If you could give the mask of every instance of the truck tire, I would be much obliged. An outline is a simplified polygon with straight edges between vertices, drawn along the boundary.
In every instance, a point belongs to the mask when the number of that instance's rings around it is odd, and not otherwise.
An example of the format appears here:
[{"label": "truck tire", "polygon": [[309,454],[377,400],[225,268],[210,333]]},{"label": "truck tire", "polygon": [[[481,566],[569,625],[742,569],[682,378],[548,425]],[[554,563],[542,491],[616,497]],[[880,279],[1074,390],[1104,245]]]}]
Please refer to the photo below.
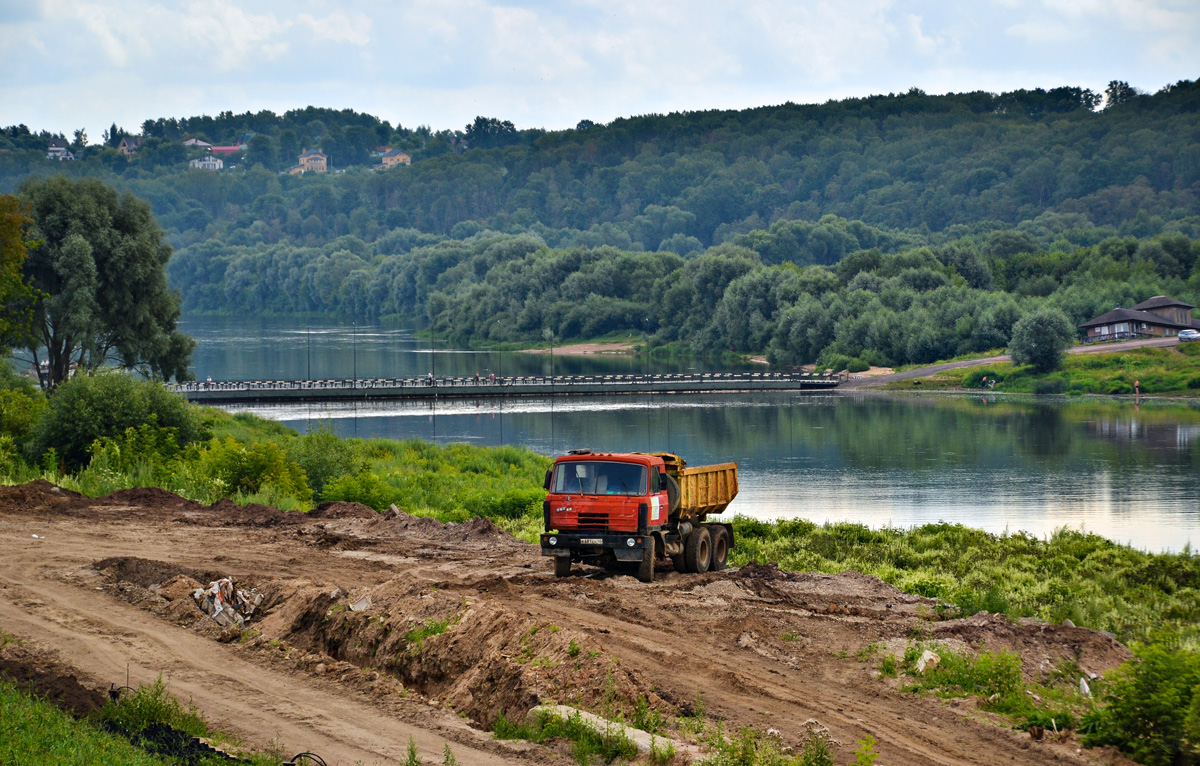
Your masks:
[{"label": "truck tire", "polygon": [[643,557],[637,569],[637,578],[642,582],[649,583],[653,582],[654,576],[654,567],[655,553],[653,547],[649,547],[643,550]]},{"label": "truck tire", "polygon": [[681,498],[681,491],[678,482],[674,477],[667,475],[668,516],[676,514],[679,509]]},{"label": "truck tire", "polygon": [[711,550],[710,571],[721,571],[726,569],[729,546],[729,538],[724,527],[717,525],[713,525],[709,527],[712,541]]},{"label": "truck tire", "polygon": [[554,573],[557,578],[561,578],[569,576],[571,568],[571,559],[567,556],[554,557]]},{"label": "truck tire", "polygon": [[697,526],[689,535],[686,541],[684,555],[687,572],[703,574],[709,570],[711,557],[711,536],[708,530],[701,526]]},{"label": "truck tire", "polygon": [[672,562],[674,571],[681,574],[687,572],[686,561],[684,553],[680,553],[670,557]]}]

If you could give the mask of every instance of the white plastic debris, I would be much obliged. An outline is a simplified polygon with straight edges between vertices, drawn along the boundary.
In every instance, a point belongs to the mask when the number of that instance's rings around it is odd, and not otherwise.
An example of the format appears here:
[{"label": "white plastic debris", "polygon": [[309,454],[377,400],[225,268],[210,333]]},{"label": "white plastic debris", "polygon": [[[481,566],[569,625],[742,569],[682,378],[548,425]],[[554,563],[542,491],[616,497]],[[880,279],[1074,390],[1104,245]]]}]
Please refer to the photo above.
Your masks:
[{"label": "white plastic debris", "polygon": [[1085,677],[1080,677],[1079,682],[1079,686],[1080,692],[1083,696],[1087,697],[1091,697],[1090,688]]},{"label": "white plastic debris", "polygon": [[250,617],[264,598],[264,594],[252,588],[249,592],[238,589],[234,580],[230,576],[213,582],[206,588],[198,588],[191,594],[198,606],[222,625],[234,625],[240,628],[244,626],[246,619]]},{"label": "white plastic debris", "polygon": [[351,611],[356,612],[364,611],[372,605],[372,601],[370,595],[368,594],[351,603],[349,607]]},{"label": "white plastic debris", "polygon": [[925,650],[917,662],[917,667],[918,671],[924,674],[932,671],[937,668],[940,663],[940,656],[930,650]]}]

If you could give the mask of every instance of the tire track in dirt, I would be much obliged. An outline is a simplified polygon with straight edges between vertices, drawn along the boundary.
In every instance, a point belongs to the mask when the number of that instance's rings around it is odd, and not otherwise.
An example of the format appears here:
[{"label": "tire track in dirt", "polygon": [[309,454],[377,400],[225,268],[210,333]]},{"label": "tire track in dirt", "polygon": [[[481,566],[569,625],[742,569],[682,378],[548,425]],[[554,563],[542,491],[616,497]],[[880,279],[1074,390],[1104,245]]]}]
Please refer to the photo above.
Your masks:
[{"label": "tire track in dirt", "polygon": [[[497,747],[452,714],[430,710],[437,723],[428,729],[405,723],[339,690],[332,694],[299,678],[243,659],[233,646],[220,644],[186,629],[172,626],[107,595],[66,584],[44,573],[48,560],[60,566],[64,556],[87,562],[98,546],[113,554],[122,546],[66,543],[66,534],[51,534],[54,545],[30,546],[23,552],[4,544],[0,564],[0,624],[8,632],[54,650],[100,687],[125,681],[127,664],[133,684],[152,682],[159,672],[167,671],[170,691],[185,701],[190,699],[216,724],[247,742],[264,748],[274,740],[297,752],[308,750],[321,754],[329,763],[395,763],[403,760],[410,736],[424,754],[439,755],[448,743],[461,764],[529,764],[529,758],[479,748]],[[0,516],[0,536],[8,543],[20,535]],[[129,545],[124,552],[145,552]],[[462,744],[475,740],[475,747]]]}]

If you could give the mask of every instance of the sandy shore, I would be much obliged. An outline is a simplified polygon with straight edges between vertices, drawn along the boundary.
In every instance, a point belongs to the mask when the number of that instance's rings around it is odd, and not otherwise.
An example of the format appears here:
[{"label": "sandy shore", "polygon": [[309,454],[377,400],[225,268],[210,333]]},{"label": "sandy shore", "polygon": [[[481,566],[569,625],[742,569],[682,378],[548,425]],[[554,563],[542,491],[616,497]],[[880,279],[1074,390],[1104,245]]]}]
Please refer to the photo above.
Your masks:
[{"label": "sandy shore", "polygon": [[[627,354],[633,351],[635,347],[631,342],[594,342],[592,343],[580,343],[553,347],[553,355],[560,356],[565,356],[569,355],[576,356],[600,354]],[[541,349],[528,349],[518,352],[529,354],[550,354],[552,349],[545,348]]]}]

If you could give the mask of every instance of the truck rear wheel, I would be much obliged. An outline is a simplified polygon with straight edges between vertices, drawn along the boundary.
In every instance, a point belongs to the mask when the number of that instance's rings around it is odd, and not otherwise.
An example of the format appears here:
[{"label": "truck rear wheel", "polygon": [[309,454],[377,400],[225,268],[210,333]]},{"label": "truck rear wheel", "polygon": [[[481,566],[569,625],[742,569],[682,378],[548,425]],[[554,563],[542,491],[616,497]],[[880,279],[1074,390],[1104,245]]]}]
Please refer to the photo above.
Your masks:
[{"label": "truck rear wheel", "polygon": [[556,578],[561,578],[569,576],[571,568],[571,560],[569,556],[560,556],[554,558],[554,570]]},{"label": "truck rear wheel", "polygon": [[711,535],[705,527],[697,526],[688,536],[684,552],[685,566],[688,572],[702,574],[708,571],[710,565],[711,551]]},{"label": "truck rear wheel", "polygon": [[711,526],[712,549],[710,568],[711,571],[721,571],[726,569],[729,545],[729,539],[725,528],[718,525]]},{"label": "truck rear wheel", "polygon": [[653,582],[654,574],[654,565],[655,553],[653,547],[649,547],[643,550],[643,557],[638,567],[637,574],[637,578],[641,581],[647,583]]}]

